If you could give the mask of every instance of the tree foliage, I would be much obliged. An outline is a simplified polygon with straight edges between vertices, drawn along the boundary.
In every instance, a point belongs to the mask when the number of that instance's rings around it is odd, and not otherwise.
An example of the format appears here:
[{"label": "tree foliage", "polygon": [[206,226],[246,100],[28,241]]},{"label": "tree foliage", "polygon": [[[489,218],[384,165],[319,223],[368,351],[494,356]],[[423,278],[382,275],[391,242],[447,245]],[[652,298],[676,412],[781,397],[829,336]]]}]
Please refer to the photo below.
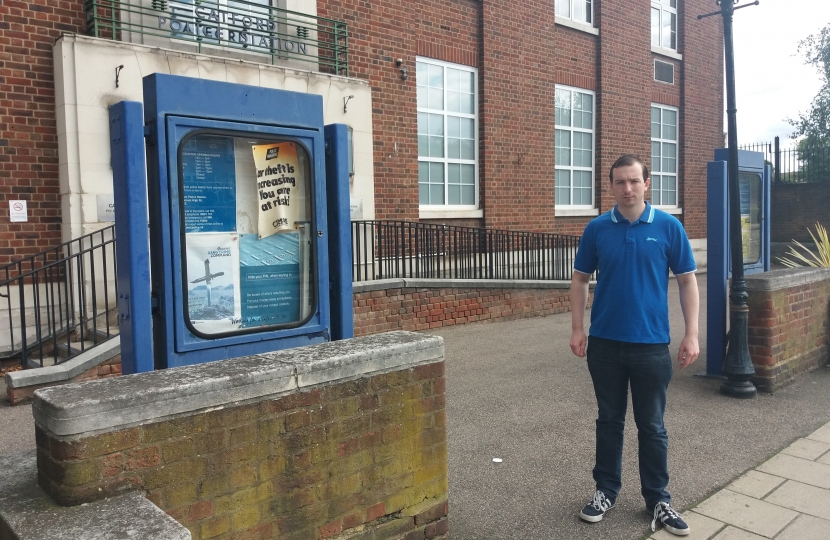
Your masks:
[{"label": "tree foliage", "polygon": [[806,64],[815,66],[819,74],[821,86],[808,111],[799,115],[798,119],[789,119],[790,124],[796,129],[792,137],[804,137],[810,141],[807,145],[812,146],[823,144],[830,144],[830,23],[816,34],[810,35],[799,43],[798,51],[804,55]]}]

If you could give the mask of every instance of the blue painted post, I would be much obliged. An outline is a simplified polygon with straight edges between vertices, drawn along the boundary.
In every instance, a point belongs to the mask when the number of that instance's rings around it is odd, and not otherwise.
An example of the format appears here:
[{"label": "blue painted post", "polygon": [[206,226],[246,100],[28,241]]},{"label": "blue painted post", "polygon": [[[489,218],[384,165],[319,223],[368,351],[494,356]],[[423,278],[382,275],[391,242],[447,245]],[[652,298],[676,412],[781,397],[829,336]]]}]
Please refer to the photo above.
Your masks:
[{"label": "blue painted post", "polygon": [[122,101],[109,107],[115,215],[118,304],[121,347],[122,373],[127,374],[150,371],[154,369],[152,334],[149,245],[147,215],[146,172],[144,150],[144,136],[142,104],[138,102]]},{"label": "blue painted post", "polygon": [[726,351],[727,302],[728,256],[727,199],[727,161],[714,161],[707,164],[707,327],[706,372],[698,375],[723,378],[722,367]]},{"label": "blue painted post", "polygon": [[329,237],[328,241],[331,318],[331,340],[345,339],[354,337],[352,273],[352,254],[350,208],[348,148],[348,126],[341,124],[331,124],[324,127],[326,146],[326,184]]}]

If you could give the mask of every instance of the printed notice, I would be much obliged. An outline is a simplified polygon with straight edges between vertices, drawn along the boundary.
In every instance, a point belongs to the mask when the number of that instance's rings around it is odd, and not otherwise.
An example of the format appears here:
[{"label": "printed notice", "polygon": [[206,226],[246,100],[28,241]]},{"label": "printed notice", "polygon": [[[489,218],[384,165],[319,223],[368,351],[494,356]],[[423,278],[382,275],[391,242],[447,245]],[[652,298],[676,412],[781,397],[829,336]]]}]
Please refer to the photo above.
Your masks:
[{"label": "printed notice", "polygon": [[239,328],[240,310],[239,287],[239,236],[235,234],[219,233],[201,233],[186,235],[187,253],[187,306],[188,316],[195,329],[206,334],[228,332]]},{"label": "printed notice", "polygon": [[264,239],[278,232],[294,230],[298,217],[297,177],[299,170],[296,144],[291,142],[278,143],[252,146],[257,175],[257,185],[259,210],[258,225],[259,238]]},{"label": "printed notice", "polygon": [[28,222],[27,205],[27,200],[9,200],[9,208],[10,222]]},{"label": "printed notice", "polygon": [[243,328],[299,322],[300,315],[299,233],[290,232],[261,239],[255,234],[241,235],[240,254],[241,323]]},{"label": "printed notice", "polygon": [[197,135],[188,140],[184,145],[181,158],[183,189],[185,227],[186,233],[203,232],[232,232],[236,230],[236,180],[233,138],[215,136]]}]

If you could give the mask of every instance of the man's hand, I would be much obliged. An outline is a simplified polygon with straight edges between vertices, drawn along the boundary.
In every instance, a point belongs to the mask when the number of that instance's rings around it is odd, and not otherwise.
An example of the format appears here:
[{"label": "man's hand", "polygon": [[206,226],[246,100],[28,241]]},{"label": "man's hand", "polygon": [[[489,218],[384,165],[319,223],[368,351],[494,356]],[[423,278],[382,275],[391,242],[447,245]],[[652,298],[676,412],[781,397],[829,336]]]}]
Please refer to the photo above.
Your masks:
[{"label": "man's hand", "polygon": [[691,273],[683,274],[676,276],[679,289],[680,302],[686,328],[683,340],[680,345],[678,360],[681,370],[696,360],[700,353],[698,337],[699,294],[695,275],[692,271]]},{"label": "man's hand", "polygon": [[681,342],[678,357],[678,362],[681,369],[684,369],[698,358],[700,352],[698,340],[696,337],[685,336]]},{"label": "man's hand", "polygon": [[585,357],[586,353],[587,337],[583,329],[573,330],[570,342],[570,347],[573,353],[574,354],[579,357]]}]

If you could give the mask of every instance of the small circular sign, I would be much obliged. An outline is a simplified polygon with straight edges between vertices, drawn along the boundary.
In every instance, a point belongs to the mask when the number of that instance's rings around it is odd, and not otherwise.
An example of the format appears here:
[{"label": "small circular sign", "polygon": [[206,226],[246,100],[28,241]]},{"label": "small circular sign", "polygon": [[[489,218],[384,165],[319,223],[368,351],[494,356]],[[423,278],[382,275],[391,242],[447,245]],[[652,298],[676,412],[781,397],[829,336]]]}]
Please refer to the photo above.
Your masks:
[{"label": "small circular sign", "polygon": [[15,202],[13,205],[13,209],[16,211],[23,211],[24,207],[22,203],[20,202]]}]

